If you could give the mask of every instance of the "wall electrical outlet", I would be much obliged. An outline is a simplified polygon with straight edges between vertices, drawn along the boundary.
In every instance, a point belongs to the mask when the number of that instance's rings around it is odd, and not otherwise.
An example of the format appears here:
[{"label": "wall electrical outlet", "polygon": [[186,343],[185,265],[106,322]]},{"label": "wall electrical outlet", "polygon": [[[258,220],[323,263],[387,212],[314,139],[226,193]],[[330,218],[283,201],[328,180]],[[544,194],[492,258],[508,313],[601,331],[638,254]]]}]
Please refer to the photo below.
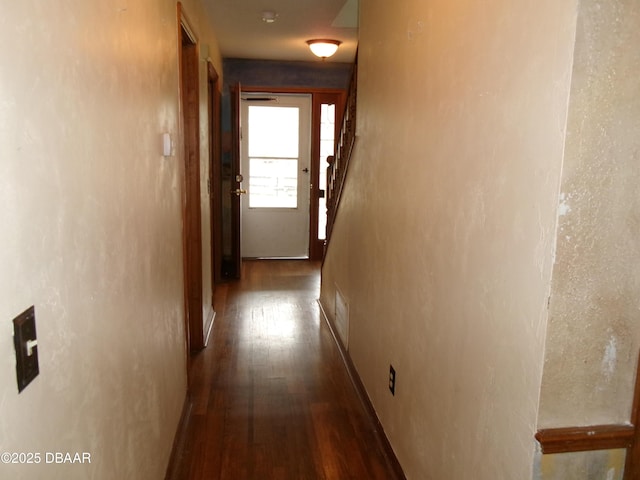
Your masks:
[{"label": "wall electrical outlet", "polygon": [[395,395],[396,374],[396,372],[392,365],[390,365],[389,376],[389,390],[391,391],[392,395]]}]

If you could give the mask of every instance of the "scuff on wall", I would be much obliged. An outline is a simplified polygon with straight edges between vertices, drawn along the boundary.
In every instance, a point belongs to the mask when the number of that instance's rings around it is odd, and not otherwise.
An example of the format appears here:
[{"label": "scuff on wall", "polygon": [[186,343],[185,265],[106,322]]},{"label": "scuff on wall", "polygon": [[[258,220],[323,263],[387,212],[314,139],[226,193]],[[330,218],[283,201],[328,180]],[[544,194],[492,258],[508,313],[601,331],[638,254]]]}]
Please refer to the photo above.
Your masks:
[{"label": "scuff on wall", "polygon": [[611,336],[608,343],[605,348],[604,354],[602,360],[602,370],[605,377],[607,381],[610,380],[615,370],[616,365],[617,361],[617,341],[615,337]]},{"label": "scuff on wall", "polygon": [[567,215],[571,210],[571,208],[568,203],[569,197],[571,196],[561,192],[560,197],[560,201],[558,209],[558,215],[561,216]]},{"label": "scuff on wall", "polygon": [[335,312],[334,317],[337,331],[344,348],[348,350],[349,342],[349,307],[348,302],[337,285],[336,284],[335,303]]}]

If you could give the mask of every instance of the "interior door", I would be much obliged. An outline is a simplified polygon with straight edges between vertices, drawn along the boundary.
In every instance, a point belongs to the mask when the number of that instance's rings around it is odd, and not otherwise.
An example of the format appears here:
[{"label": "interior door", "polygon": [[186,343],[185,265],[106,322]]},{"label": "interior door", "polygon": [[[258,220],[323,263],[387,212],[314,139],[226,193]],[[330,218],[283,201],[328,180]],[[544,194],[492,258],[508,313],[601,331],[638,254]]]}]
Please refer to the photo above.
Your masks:
[{"label": "interior door", "polygon": [[242,128],[241,169],[247,194],[242,201],[241,228],[242,232],[241,243],[242,256],[246,258],[309,258],[309,211],[310,173],[311,95],[257,94],[243,93],[242,98]]}]

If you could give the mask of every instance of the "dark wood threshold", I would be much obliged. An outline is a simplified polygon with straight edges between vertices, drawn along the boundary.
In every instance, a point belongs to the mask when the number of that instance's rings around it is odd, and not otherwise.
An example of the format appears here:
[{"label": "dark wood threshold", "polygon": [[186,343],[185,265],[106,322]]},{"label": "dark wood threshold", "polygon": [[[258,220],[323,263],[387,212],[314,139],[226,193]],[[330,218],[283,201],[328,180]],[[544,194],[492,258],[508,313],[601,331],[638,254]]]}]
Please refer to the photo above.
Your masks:
[{"label": "dark wood threshold", "polygon": [[640,428],[636,428],[640,422],[640,354],[637,366],[631,417],[629,424],[600,425],[592,426],[541,429],[536,433],[535,437],[541,445],[542,453],[547,454],[579,452],[596,450],[627,449],[623,480],[640,480]]},{"label": "dark wood threshold", "polygon": [[187,436],[187,430],[190,420],[193,403],[189,393],[187,393],[185,399],[179,423],[177,427],[171,453],[165,475],[165,480],[178,480],[178,468],[180,464],[182,454],[184,451],[184,447]]},{"label": "dark wood threshold", "polygon": [[337,333],[335,327],[325,311],[321,302],[318,301],[322,315],[329,328],[334,339],[337,345],[350,379],[363,406],[373,426],[379,445],[384,453],[386,464],[394,473],[398,480],[406,480],[406,477],[380,422],[359,375],[347,351]]}]

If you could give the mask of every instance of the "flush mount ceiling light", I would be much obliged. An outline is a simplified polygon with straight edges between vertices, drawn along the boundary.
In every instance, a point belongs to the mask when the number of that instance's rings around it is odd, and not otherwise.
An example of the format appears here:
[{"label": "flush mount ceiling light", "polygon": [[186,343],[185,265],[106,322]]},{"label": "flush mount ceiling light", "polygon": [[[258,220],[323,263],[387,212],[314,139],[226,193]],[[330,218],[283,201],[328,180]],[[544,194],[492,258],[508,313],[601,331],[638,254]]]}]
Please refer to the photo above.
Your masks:
[{"label": "flush mount ceiling light", "polygon": [[313,39],[306,42],[313,54],[323,59],[332,56],[337,50],[339,46],[342,42],[337,40],[325,39]]},{"label": "flush mount ceiling light", "polygon": [[262,13],[262,18],[263,22],[270,24],[275,22],[278,16],[277,12],[271,11],[265,11],[263,12]]}]

